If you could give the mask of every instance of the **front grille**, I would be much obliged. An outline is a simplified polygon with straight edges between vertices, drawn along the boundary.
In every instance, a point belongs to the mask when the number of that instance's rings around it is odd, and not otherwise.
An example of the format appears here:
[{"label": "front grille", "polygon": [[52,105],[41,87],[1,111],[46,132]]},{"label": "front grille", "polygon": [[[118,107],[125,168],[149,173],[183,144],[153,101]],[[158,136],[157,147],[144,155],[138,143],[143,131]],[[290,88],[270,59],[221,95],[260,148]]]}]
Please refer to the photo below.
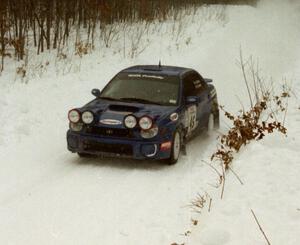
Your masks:
[{"label": "front grille", "polygon": [[98,152],[109,153],[124,155],[128,155],[129,156],[133,155],[133,149],[131,145],[121,144],[115,144],[103,143],[92,141],[90,141],[85,143],[85,150],[96,151]]},{"label": "front grille", "polygon": [[132,131],[131,131],[128,129],[112,128],[98,127],[90,127],[86,129],[86,133],[92,134],[94,135],[111,137],[126,138],[133,138],[133,136]]}]

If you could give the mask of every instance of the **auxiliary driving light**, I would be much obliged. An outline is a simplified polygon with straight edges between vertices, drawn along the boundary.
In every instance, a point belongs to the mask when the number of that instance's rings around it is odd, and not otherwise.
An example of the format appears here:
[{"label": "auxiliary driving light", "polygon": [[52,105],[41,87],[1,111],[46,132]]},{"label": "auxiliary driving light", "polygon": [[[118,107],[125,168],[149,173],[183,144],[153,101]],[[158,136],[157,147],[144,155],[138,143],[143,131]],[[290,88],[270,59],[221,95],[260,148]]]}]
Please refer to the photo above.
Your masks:
[{"label": "auxiliary driving light", "polygon": [[135,127],[137,125],[137,121],[135,117],[133,115],[129,115],[125,118],[124,123],[126,127],[131,129]]},{"label": "auxiliary driving light", "polygon": [[89,124],[93,122],[94,118],[94,117],[93,113],[89,111],[86,111],[82,113],[82,120],[85,124]]},{"label": "auxiliary driving light", "polygon": [[139,122],[139,126],[144,130],[147,130],[151,128],[152,126],[152,119],[150,117],[146,116],[145,116],[141,118],[140,118]]},{"label": "auxiliary driving light", "polygon": [[79,111],[78,111],[75,109],[71,110],[70,110],[68,114],[68,118],[70,122],[75,123],[79,122],[80,118],[80,115]]}]

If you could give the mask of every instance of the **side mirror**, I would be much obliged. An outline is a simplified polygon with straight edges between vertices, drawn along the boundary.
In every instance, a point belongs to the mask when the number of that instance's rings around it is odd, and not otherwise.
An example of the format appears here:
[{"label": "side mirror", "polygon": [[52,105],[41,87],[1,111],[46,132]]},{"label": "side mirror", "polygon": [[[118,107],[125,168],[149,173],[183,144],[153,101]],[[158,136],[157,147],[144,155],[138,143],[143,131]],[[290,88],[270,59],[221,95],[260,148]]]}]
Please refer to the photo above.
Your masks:
[{"label": "side mirror", "polygon": [[194,104],[198,102],[199,102],[199,98],[196,96],[188,96],[186,99],[186,103],[189,104]]},{"label": "side mirror", "polygon": [[100,97],[100,90],[98,89],[94,89],[90,92],[97,98]]}]

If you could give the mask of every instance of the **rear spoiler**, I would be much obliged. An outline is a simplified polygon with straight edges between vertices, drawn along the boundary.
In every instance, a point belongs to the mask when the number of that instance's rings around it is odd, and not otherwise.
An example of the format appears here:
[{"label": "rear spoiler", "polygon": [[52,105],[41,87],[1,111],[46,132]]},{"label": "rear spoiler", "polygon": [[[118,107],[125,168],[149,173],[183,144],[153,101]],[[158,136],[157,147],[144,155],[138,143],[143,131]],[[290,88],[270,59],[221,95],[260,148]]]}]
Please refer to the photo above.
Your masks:
[{"label": "rear spoiler", "polygon": [[213,80],[208,78],[204,78],[204,81],[207,83],[212,83],[213,81]]}]

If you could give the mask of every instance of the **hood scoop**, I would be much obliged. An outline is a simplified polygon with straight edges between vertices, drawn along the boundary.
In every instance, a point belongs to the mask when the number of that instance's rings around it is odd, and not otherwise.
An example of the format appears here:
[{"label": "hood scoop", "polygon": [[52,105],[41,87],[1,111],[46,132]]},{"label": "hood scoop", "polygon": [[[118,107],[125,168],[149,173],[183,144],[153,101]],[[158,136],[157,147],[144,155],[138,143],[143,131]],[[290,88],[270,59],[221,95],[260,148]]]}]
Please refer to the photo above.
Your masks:
[{"label": "hood scoop", "polygon": [[127,114],[131,113],[139,112],[140,108],[132,106],[124,105],[109,105],[109,108],[108,106],[109,111],[118,112],[129,113]]}]

